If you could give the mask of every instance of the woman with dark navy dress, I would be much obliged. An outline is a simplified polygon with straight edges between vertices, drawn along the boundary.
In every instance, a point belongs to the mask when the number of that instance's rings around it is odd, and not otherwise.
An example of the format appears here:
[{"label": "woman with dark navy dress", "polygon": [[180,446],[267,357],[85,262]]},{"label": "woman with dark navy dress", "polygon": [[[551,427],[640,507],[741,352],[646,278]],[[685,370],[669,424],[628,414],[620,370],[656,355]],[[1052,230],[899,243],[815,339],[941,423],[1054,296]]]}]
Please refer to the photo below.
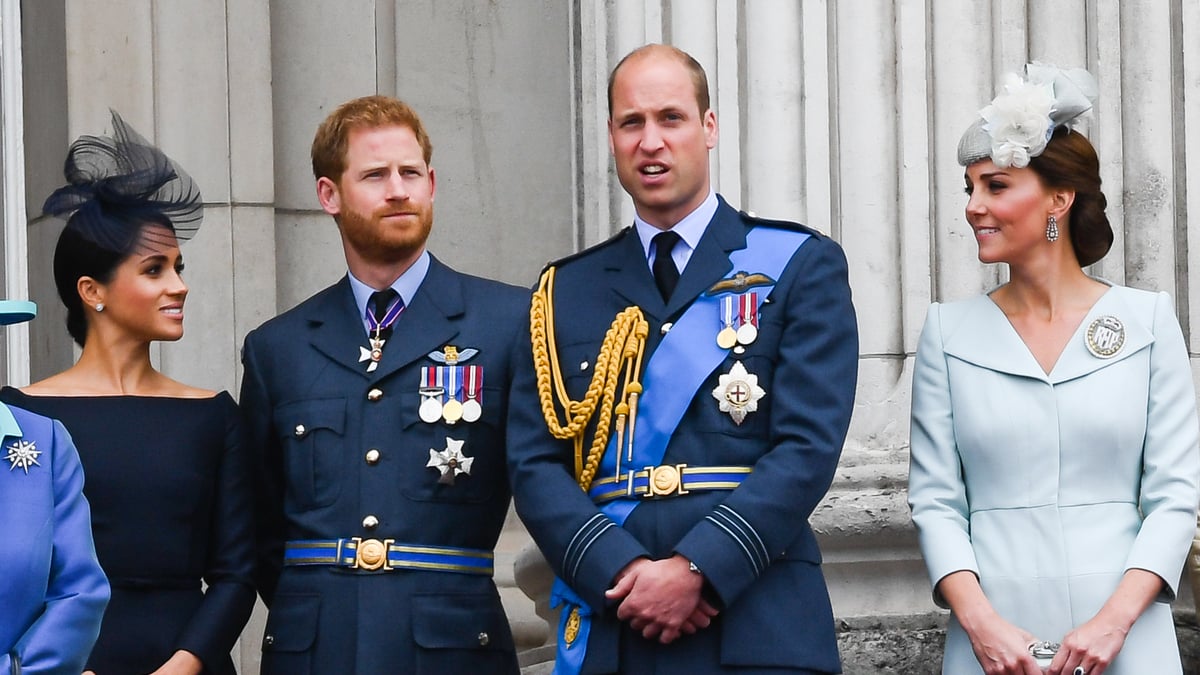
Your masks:
[{"label": "woman with dark navy dress", "polygon": [[55,250],[54,271],[58,293],[67,308],[67,330],[83,350],[76,365],[22,390],[3,388],[0,400],[61,420],[76,442],[86,476],[97,554],[113,588],[97,642],[84,669],[96,675],[235,673],[230,652],[253,608],[253,526],[246,451],[240,441],[239,413],[231,396],[181,384],[154,369],[149,345],[156,340],[174,341],[182,338],[186,288],[178,243],[197,230],[203,205],[197,187],[180,168],[113,114],[113,138],[83,136],[71,146],[65,169],[68,184],[47,198],[45,213],[70,217]]}]

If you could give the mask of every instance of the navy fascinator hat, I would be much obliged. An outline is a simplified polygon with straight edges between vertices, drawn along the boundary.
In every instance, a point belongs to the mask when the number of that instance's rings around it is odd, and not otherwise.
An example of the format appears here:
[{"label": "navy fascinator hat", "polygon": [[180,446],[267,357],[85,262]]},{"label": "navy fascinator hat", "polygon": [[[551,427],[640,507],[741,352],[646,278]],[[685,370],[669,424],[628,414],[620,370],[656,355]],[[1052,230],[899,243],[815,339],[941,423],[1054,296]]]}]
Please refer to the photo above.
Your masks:
[{"label": "navy fascinator hat", "polygon": [[83,135],[71,144],[64,166],[66,185],[55,190],[42,205],[44,213],[68,219],[67,227],[102,248],[117,253],[130,252],[137,241],[157,238],[165,240],[173,236],[161,228],[145,228],[150,223],[169,226],[178,242],[190,239],[198,229],[202,218],[203,202],[198,186],[182,168],[125,123],[116,111],[110,111],[112,116],[112,137]]}]

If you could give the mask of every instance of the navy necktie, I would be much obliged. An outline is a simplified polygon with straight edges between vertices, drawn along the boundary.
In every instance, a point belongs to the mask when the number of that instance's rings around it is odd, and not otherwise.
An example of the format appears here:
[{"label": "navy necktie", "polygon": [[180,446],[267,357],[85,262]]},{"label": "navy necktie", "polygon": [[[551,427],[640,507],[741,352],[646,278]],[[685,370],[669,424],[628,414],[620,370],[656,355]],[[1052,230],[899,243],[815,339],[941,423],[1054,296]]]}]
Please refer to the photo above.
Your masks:
[{"label": "navy necktie", "polygon": [[[375,291],[370,297],[368,303],[376,324],[380,324],[384,321],[387,311],[392,303],[398,296],[397,292],[390,287],[382,291]],[[392,325],[390,324],[381,328],[378,335],[385,340],[392,334]]]},{"label": "navy necktie", "polygon": [[671,256],[673,249],[681,238],[678,234],[672,231],[665,231],[653,236],[652,243],[655,249],[655,258],[652,267],[656,285],[664,301],[668,300],[676,287],[680,274]]}]

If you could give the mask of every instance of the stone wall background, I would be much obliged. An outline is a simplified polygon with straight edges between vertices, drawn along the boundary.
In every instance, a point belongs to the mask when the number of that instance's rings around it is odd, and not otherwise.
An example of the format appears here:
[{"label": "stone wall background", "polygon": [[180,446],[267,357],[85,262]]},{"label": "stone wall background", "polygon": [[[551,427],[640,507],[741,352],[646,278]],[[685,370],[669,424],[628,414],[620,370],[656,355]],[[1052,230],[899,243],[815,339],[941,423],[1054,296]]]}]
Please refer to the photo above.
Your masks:
[{"label": "stone wall background", "polygon": [[[848,251],[862,342],[858,404],[834,489],[812,518],[822,537],[835,611],[869,643],[870,627],[937,624],[905,503],[909,385],[913,352],[928,303],[976,294],[1004,280],[1004,268],[980,266],[964,218],[961,170],[953,159],[959,134],[992,95],[1001,75],[1031,60],[1086,67],[1099,79],[1101,102],[1086,131],[1098,148],[1117,243],[1093,272],[1113,281],[1172,292],[1191,353],[1197,350],[1200,249],[1187,216],[1200,208],[1200,0],[532,0],[516,3],[474,0],[22,0],[29,282],[42,316],[29,328],[33,379],[61,370],[75,358],[51,280],[49,260],[61,224],[40,216],[40,204],[61,179],[61,159],[71,138],[107,131],[109,106],[188,169],[205,190],[206,224],[185,250],[191,291],[186,338],[154,350],[168,374],[196,385],[237,391],[240,342],[247,331],[339,277],[345,268],[333,223],[317,208],[307,151],[317,122],[344,99],[380,91],[412,102],[430,127],[440,188],[431,251],[453,266],[516,283],[531,284],[544,262],[601,240],[630,221],[632,209],[614,177],[605,134],[606,73],[622,54],[647,41],[671,41],[695,55],[708,71],[722,139],[711,160],[717,188],[733,204],[761,215],[800,220],[834,235]],[[506,600],[528,646],[547,636],[508,572],[500,572]],[[242,672],[256,673],[260,612],[240,646]],[[501,545],[501,560],[514,561],[528,539],[514,522]]]}]

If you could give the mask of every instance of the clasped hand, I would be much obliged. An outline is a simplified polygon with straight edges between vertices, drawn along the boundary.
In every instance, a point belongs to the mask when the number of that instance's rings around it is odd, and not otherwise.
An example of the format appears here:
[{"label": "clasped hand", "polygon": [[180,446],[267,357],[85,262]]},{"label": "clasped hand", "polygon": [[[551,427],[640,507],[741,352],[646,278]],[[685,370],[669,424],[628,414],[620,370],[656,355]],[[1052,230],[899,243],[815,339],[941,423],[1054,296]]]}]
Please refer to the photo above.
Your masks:
[{"label": "clasped hand", "polygon": [[630,563],[618,574],[616,584],[605,593],[609,600],[619,601],[617,615],[620,620],[627,621],[634,630],[640,631],[646,639],[657,639],[662,645],[672,642],[684,634],[691,634],[710,625],[712,618],[719,612],[701,596],[704,580],[702,575],[690,570],[688,560],[678,554],[668,558],[654,561],[642,557]]}]

